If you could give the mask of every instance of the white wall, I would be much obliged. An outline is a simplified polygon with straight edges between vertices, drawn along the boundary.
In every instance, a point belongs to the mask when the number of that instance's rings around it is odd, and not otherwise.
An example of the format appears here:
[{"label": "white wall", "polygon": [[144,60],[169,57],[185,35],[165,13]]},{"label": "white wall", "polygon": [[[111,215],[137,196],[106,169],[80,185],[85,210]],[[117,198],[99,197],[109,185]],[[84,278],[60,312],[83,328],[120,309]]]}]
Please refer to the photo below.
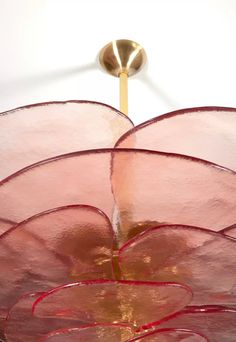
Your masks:
[{"label": "white wall", "polygon": [[96,64],[96,56],[101,47],[113,39],[125,38],[135,40],[142,44],[146,50],[149,59],[148,68],[140,75],[130,80],[130,115],[134,122],[138,123],[165,112],[184,107],[215,105],[236,107],[236,0],[230,0],[84,0],[0,0],[0,112],[26,104],[53,100],[86,99],[99,101],[118,107],[118,83],[116,78],[112,78],[101,71]]}]

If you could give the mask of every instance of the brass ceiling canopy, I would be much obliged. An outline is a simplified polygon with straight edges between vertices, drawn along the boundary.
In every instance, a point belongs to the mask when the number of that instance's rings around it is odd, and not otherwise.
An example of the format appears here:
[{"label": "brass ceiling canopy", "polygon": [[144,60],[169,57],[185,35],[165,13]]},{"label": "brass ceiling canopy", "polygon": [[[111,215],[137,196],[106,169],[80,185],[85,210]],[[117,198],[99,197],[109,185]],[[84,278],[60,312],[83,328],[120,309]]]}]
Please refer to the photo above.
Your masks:
[{"label": "brass ceiling canopy", "polygon": [[100,64],[105,71],[109,74],[120,78],[120,111],[127,115],[128,115],[128,77],[133,75],[140,71],[143,67],[146,61],[146,54],[144,50],[141,45],[131,40],[122,39],[120,40],[115,40],[103,47],[99,54],[99,60]]},{"label": "brass ceiling canopy", "polygon": [[131,40],[122,39],[120,40],[115,40],[111,42],[104,47],[102,49],[99,54],[99,60],[102,67],[105,71],[114,76],[119,77],[122,72],[128,75],[126,76],[131,76],[135,74],[141,70],[146,61],[146,54],[144,50],[141,45]]}]

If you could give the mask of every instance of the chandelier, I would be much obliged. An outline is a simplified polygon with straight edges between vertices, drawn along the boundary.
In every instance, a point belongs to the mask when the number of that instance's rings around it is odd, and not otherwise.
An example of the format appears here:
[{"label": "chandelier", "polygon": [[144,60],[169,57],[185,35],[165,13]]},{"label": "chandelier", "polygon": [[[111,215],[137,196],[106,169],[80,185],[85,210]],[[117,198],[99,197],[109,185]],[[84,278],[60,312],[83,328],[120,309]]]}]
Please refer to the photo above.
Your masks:
[{"label": "chandelier", "polygon": [[120,79],[120,111],[101,103],[86,101],[53,102],[30,105],[0,114],[1,167],[0,172],[0,320],[1,340],[9,342],[131,342],[135,341],[144,342],[236,342],[236,110],[232,108],[205,107],[180,110],[157,117],[135,127],[128,117],[128,77],[138,72],[145,63],[146,55],[140,44],[127,40],[119,40],[106,45],[99,54],[100,63],[104,70]]}]

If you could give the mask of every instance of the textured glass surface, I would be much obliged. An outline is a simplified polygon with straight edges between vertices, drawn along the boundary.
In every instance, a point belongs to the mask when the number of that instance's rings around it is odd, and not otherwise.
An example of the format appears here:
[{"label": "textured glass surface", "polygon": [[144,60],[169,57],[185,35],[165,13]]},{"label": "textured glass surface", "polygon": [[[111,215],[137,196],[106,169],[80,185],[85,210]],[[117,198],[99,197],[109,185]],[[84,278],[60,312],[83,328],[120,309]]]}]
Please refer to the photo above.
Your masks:
[{"label": "textured glass surface", "polygon": [[68,282],[80,279],[109,278],[113,278],[112,265],[112,258],[113,236],[111,225],[106,216],[95,208],[77,205],[60,208],[33,217],[23,222],[0,237],[0,267],[5,276],[0,278],[0,308],[3,310],[12,305],[18,297],[27,292],[44,291]]},{"label": "textured glass surface", "polygon": [[112,176],[113,190],[119,212],[120,225],[123,241],[129,239],[141,231],[148,228],[163,224],[180,224],[196,226],[207,228],[217,231],[225,227],[235,223],[236,211],[236,173],[219,167],[207,162],[178,155],[153,152],[140,152],[130,152],[114,153],[113,158],[113,172]]},{"label": "textured glass surface", "polygon": [[231,237],[236,238],[236,224],[233,225],[222,230],[221,229],[221,233],[223,233],[223,234]]},{"label": "textured glass surface", "polygon": [[114,204],[110,181],[111,153],[109,149],[108,152],[101,150],[96,151],[82,152],[54,158],[45,162],[39,163],[20,172],[3,181],[0,185],[0,217],[7,218],[19,222],[42,211],[57,207],[74,204],[84,204],[94,206],[102,210],[111,218]]},{"label": "textured glass surface", "polygon": [[58,102],[44,103],[23,107],[0,114],[0,158],[1,162],[0,179],[4,178],[22,168],[39,161],[47,158],[66,153],[82,150],[97,148],[113,147],[118,138],[133,126],[130,120],[124,115],[115,109],[106,105],[98,103],[85,101],[70,101],[66,102]]},{"label": "textured glass surface", "polygon": [[1,219],[0,217],[0,235],[2,234],[10,228],[15,225],[16,225],[16,223],[12,221],[5,219]]},{"label": "textured glass surface", "polygon": [[204,336],[197,333],[193,331],[177,329],[162,329],[164,330],[155,331],[136,338],[130,340],[129,342],[135,342],[133,341],[140,342],[171,342],[209,342]]},{"label": "textured glass surface", "polygon": [[[32,315],[32,306],[35,300],[40,297],[43,293],[35,293],[26,295],[19,299],[9,312],[7,320],[5,326],[5,337],[7,338],[7,342],[35,342],[52,331],[64,328],[75,325],[75,320],[68,320],[66,319],[62,320],[47,318],[39,318]],[[77,326],[79,326],[79,322],[76,322]]]},{"label": "textured glass surface", "polygon": [[192,295],[191,290],[184,286],[173,283],[143,282],[113,281],[105,280],[93,280],[95,281],[80,282],[64,286],[53,290],[44,295],[35,302],[34,307],[34,315],[39,317],[64,318],[79,320],[85,323],[93,323],[97,322],[106,323],[120,323],[129,324],[138,327],[142,326],[150,322],[157,321],[171,314],[180,310],[184,307],[191,301]]},{"label": "textured glass surface", "polygon": [[228,238],[219,233],[197,228],[182,226],[165,226],[154,228],[136,237],[130,241],[120,250],[119,260],[123,276],[127,279],[165,281],[175,281],[189,285],[194,293],[193,299],[192,303],[200,305],[207,304],[220,304],[235,305],[236,303],[236,240]]},{"label": "textured glass surface", "polygon": [[[0,180],[0,337],[9,342],[85,341],[120,342],[143,341],[176,342],[235,342],[236,328],[236,174],[236,137],[235,132],[236,110],[228,108],[199,108],[174,112],[154,119],[127,132],[133,125],[125,116],[109,106],[91,102],[70,101],[66,102],[33,105],[0,114],[0,159],[1,163]],[[3,321],[8,311],[6,325]]]},{"label": "textured glass surface", "polygon": [[235,132],[236,122],[236,109],[230,108],[210,107],[202,108],[195,108],[177,111],[157,117],[142,124],[136,127],[123,136],[118,143],[116,147],[141,148],[160,151],[176,153],[192,156],[211,161],[217,164],[236,170],[236,136]]},{"label": "textured glass surface", "polygon": [[18,222],[45,210],[70,204],[85,204],[94,206],[105,212],[112,222],[114,217],[115,201],[117,215],[118,229],[122,236],[121,240],[126,240],[141,231],[159,224],[174,223],[198,226],[218,230],[222,229],[235,223],[236,211],[236,173],[202,161],[187,158],[182,156],[145,151],[108,149],[75,153],[45,161],[23,170],[0,183],[0,217]]},{"label": "textured glass surface", "polygon": [[169,320],[163,322],[161,327],[166,327],[170,328],[178,326],[178,328],[191,329],[195,331],[199,331],[203,334],[208,338],[210,342],[235,342],[236,332],[236,310],[231,309],[227,309],[211,306],[213,307],[205,308],[187,308],[181,313],[174,315],[174,317]]},{"label": "textured glass surface", "polygon": [[131,338],[133,335],[132,331],[129,327],[117,324],[112,324],[108,325],[92,325],[84,327],[78,328],[70,328],[59,331],[54,332],[50,334],[46,337],[39,341],[40,342],[100,342],[124,342]]}]

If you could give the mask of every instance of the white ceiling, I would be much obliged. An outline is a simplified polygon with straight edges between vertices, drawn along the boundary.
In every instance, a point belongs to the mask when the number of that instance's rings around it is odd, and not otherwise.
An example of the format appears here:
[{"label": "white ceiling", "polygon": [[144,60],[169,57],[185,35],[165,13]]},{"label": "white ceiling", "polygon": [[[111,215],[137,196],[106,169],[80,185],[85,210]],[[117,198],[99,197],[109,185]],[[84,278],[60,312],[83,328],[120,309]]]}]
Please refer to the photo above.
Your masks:
[{"label": "white ceiling", "polygon": [[179,108],[212,105],[236,107],[236,0],[68,0],[0,0],[0,42],[1,46],[0,63],[0,112],[27,104],[55,100],[82,99],[102,102],[119,107],[118,80],[102,72],[96,63],[97,54],[102,47],[111,40],[123,38],[135,40],[145,47],[148,57],[148,66],[141,74],[130,79],[130,116],[136,124],[158,115]]}]

